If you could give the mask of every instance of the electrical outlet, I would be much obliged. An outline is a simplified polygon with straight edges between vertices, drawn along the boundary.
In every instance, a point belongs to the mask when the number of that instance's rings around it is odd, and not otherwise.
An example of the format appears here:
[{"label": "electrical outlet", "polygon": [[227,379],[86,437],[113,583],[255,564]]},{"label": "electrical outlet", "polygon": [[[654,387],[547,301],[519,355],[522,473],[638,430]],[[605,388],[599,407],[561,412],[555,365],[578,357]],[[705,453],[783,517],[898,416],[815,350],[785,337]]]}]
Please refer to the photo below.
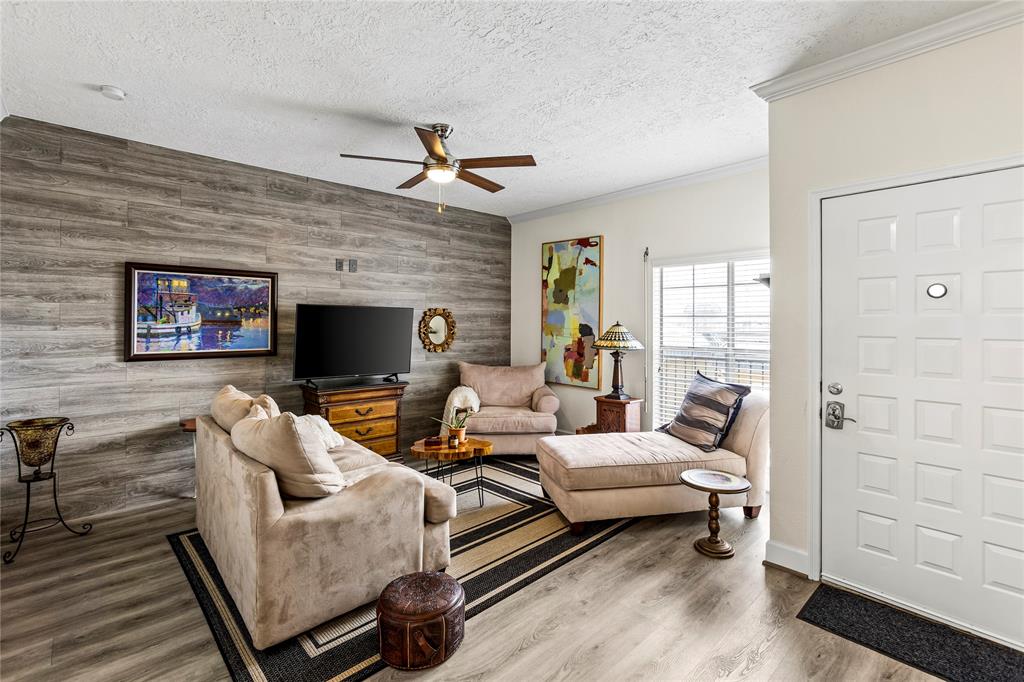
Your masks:
[{"label": "electrical outlet", "polygon": [[336,271],[343,271],[344,269],[344,260],[340,258],[336,258],[336,260],[335,267]]},{"label": "electrical outlet", "polygon": [[348,264],[349,273],[353,273],[357,271],[357,259],[349,259]]}]

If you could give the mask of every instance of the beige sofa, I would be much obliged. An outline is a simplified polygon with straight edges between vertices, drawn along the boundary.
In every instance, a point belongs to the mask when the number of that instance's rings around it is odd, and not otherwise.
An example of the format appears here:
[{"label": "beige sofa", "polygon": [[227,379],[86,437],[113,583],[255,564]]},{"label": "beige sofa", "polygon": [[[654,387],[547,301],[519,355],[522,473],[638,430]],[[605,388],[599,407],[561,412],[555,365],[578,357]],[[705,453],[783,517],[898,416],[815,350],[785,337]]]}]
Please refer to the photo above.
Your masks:
[{"label": "beige sofa", "polygon": [[768,399],[765,394],[754,392],[745,397],[734,423],[719,449],[705,452],[667,433],[651,432],[555,436],[539,439],[536,450],[542,487],[570,523],[574,533],[582,532],[585,521],[698,511],[708,508],[708,494],[681,485],[679,475],[684,469],[703,468],[731,473],[748,478],[752,487],[746,494],[720,496],[720,507],[742,506],[749,519],[756,517],[765,500],[768,478],[769,452]]},{"label": "beige sofa", "polygon": [[466,426],[468,434],[493,442],[494,454],[534,454],[538,439],[555,434],[557,424],[556,413],[559,407],[559,399],[545,383],[544,364],[508,367],[478,365],[459,361],[461,386],[471,388],[479,398],[480,410],[470,416]]},{"label": "beige sofa", "polygon": [[350,440],[328,451],[349,485],[336,494],[314,499],[282,498],[274,472],[235,448],[229,435],[210,416],[197,419],[197,527],[251,635],[254,647],[264,649],[376,599],[384,586],[397,576],[421,570],[441,570],[449,565],[449,520],[456,515],[455,490],[400,464],[394,464]]}]

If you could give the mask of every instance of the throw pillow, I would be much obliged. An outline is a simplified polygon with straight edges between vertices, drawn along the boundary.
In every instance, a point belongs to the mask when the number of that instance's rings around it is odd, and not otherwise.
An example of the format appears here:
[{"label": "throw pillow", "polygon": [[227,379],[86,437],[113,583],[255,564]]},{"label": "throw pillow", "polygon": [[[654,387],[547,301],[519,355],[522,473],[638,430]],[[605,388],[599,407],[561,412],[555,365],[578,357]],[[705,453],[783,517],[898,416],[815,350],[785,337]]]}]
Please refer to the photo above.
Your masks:
[{"label": "throw pillow", "polygon": [[725,383],[713,380],[697,372],[683,400],[679,411],[673,420],[660,429],[707,452],[715,450],[727,433],[741,405],[743,397],[750,393],[751,387],[742,385]]},{"label": "throw pillow", "polygon": [[273,417],[280,416],[282,413],[276,401],[270,396],[266,394],[262,394],[253,400],[253,404],[262,406],[267,413],[269,417]]},{"label": "throw pillow", "polygon": [[246,417],[238,421],[231,430],[231,439],[234,445],[245,454],[273,470],[283,493],[292,497],[307,498],[325,497],[340,491],[345,485],[344,477],[329,455],[319,432],[310,420],[304,420],[291,413],[285,413],[273,418],[259,405],[254,405]]},{"label": "throw pillow", "polygon": [[214,397],[211,403],[211,414],[216,423],[226,432],[230,432],[234,425],[249,414],[251,407],[255,404],[262,406],[270,417],[280,416],[281,412],[276,402],[268,395],[264,394],[254,399],[248,394],[231,385],[225,385]]},{"label": "throw pillow", "polygon": [[308,414],[296,418],[301,421],[307,421],[317,432],[325,446],[328,450],[345,445],[345,438],[335,431],[325,419],[319,415]]}]

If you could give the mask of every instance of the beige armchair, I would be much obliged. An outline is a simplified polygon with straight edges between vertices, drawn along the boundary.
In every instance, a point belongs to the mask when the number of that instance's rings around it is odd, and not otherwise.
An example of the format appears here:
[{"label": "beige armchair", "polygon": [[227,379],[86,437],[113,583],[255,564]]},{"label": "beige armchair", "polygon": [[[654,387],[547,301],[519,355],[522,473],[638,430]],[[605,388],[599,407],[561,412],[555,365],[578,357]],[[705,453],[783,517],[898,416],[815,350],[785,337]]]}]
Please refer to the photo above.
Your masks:
[{"label": "beige armchair", "polygon": [[559,397],[545,384],[543,363],[525,366],[497,367],[459,362],[460,384],[474,391],[479,399],[480,409],[470,416],[467,423],[467,433],[493,442],[495,454],[534,454],[537,440],[555,434],[557,422],[555,414],[559,407]]},{"label": "beige armchair", "polygon": [[197,419],[197,524],[201,535],[258,649],[266,648],[376,599],[383,587],[400,575],[423,570],[441,570],[449,565],[449,520],[456,515],[455,491],[451,487],[381,457],[350,440],[328,452],[343,474],[348,487],[327,497],[304,499],[281,497],[274,471],[234,448],[229,434],[208,416]]}]

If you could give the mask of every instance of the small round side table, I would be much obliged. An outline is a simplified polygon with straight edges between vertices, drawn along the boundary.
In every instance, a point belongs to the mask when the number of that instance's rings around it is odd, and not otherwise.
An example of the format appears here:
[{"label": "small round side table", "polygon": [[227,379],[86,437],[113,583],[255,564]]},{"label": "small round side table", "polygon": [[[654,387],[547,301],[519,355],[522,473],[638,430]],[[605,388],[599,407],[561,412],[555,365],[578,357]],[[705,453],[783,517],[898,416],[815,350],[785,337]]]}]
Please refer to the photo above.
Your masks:
[{"label": "small round side table", "polygon": [[731,558],[735,553],[731,544],[719,537],[720,526],[719,521],[719,494],[734,494],[745,493],[751,489],[751,483],[743,478],[728,473],[703,469],[692,469],[680,473],[680,480],[684,485],[697,490],[709,493],[709,515],[708,528],[711,535],[694,540],[694,546],[697,551],[709,557],[721,559]]},{"label": "small round side table", "polygon": [[[483,458],[493,453],[493,442],[470,436],[456,448],[450,448],[445,445],[437,446],[427,446],[424,439],[416,440],[410,449],[411,454],[418,459],[425,460],[426,473],[443,482],[447,471],[448,484],[453,484],[453,478],[456,467],[460,462],[472,460],[474,465],[475,481],[480,507],[484,505],[483,490]],[[430,464],[432,460],[436,462],[437,468],[435,473],[431,475]]]}]

